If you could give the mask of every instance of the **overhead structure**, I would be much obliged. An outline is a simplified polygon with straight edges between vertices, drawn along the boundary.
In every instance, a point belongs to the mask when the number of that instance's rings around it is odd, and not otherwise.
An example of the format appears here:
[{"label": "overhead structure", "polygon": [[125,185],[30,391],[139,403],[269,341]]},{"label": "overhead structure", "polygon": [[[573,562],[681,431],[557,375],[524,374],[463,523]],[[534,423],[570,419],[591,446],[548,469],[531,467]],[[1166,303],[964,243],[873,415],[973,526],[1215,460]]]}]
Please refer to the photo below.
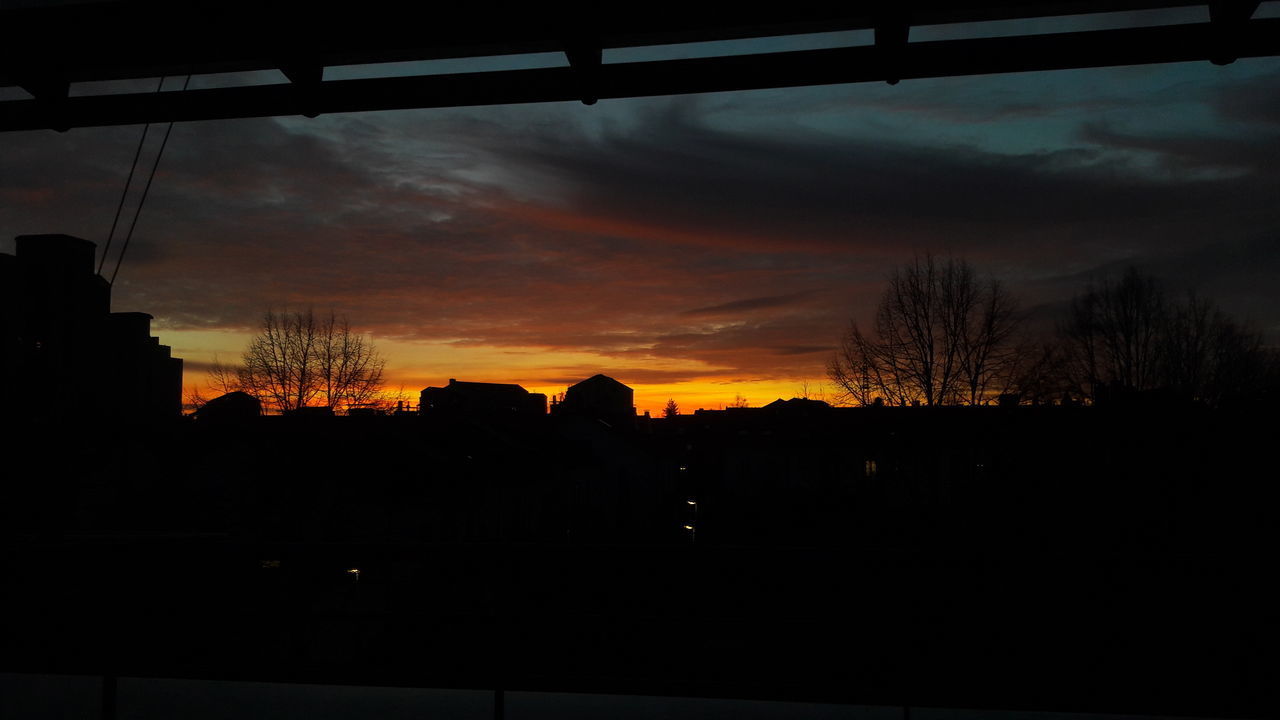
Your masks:
[{"label": "overhead structure", "polygon": [[[576,100],[589,104],[604,99],[966,75],[1191,61],[1229,63],[1241,57],[1280,55],[1280,19],[1253,19],[1258,0],[1223,0],[1207,3],[1143,0],[1046,2],[935,0],[789,4],[714,10],[696,5],[656,3],[606,17],[569,4],[424,6],[370,0],[341,10],[295,3],[229,1],[174,3],[109,0],[97,2],[16,2],[0,12],[0,87],[21,87],[26,94],[8,90],[0,104],[0,131],[251,117]],[[801,36],[807,33],[870,30],[870,41],[860,45],[640,62],[606,62],[605,52],[620,49]],[[960,39],[911,42],[912,28],[1056,17],[1105,18],[1114,26],[1115,12],[1198,9],[1204,22],[1032,34],[1015,22],[993,38],[979,28]],[[557,67],[357,79],[325,79],[326,67],[558,52],[568,61]],[[278,69],[280,83],[255,85],[154,92],[105,92],[83,83]]]}]

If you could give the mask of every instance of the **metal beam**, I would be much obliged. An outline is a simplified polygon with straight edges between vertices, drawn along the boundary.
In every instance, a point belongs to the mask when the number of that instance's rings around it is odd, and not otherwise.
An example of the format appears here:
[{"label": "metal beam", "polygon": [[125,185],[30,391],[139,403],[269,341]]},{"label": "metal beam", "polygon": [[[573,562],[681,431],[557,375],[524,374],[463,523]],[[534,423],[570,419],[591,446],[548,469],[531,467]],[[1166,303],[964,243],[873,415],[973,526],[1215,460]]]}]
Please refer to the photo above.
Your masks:
[{"label": "metal beam", "polygon": [[570,66],[576,74],[581,88],[579,95],[583,105],[594,105],[598,100],[598,86],[603,53],[601,44],[589,38],[577,37],[565,42],[565,54]]},{"label": "metal beam", "polygon": [[301,105],[301,114],[310,118],[314,118],[320,114],[318,92],[323,80],[324,66],[312,58],[289,58],[279,63],[280,70],[290,81],[297,91]]},{"label": "metal beam", "polygon": [[[653,3],[643,9],[604,17],[582,16],[571,7],[549,10],[545,4],[514,5],[497,12],[486,6],[431,7],[422,9],[382,0],[368,0],[339,14],[298,13],[297,4],[264,0],[193,0],[179,4],[133,0],[0,10],[0,26],[6,29],[5,43],[0,44],[0,87],[54,69],[69,82],[77,82],[275,69],[280,58],[304,57],[326,66],[561,51],[565,27],[592,38],[606,49],[874,28],[900,4],[886,0],[821,3],[792,2],[785,6],[735,7],[731,11],[685,3]],[[917,25],[975,22],[1203,5],[1193,0],[981,0],[914,0],[910,4],[911,21]]]},{"label": "metal beam", "polygon": [[1211,60],[1215,65],[1225,65],[1234,62],[1238,57],[1235,50],[1240,30],[1250,19],[1260,4],[1259,0],[1213,0],[1209,4],[1210,22],[1215,31],[1211,41],[1213,45]]},{"label": "metal beam", "polygon": [[[1015,37],[912,43],[894,50],[872,46],[724,57],[600,65],[596,71],[595,96],[604,99],[953,76],[1212,60],[1217,30],[1209,23]],[[581,76],[572,68],[542,69],[322,82],[309,89],[288,84],[170,92],[69,98],[53,106],[25,100],[0,103],[0,131],[343,112],[582,100]],[[1280,20],[1266,19],[1243,22],[1234,31],[1232,53],[1240,57],[1280,56]]]},{"label": "metal beam", "polygon": [[889,85],[896,85],[900,80],[900,76],[895,69],[900,65],[908,42],[911,23],[909,14],[904,10],[888,12],[876,23],[874,30],[874,45],[881,50],[888,71],[886,81]]}]

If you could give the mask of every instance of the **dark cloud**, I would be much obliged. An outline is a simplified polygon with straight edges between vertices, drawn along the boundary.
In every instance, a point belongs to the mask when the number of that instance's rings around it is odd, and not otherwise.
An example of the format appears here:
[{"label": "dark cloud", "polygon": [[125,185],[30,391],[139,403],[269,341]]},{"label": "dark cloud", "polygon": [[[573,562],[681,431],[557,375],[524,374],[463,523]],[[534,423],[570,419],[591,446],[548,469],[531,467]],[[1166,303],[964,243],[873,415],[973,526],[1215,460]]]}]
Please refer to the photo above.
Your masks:
[{"label": "dark cloud", "polygon": [[[1101,115],[1077,127],[1069,143],[1012,153],[917,133],[885,139],[858,129],[764,126],[748,122],[753,95],[735,95],[733,113],[707,100],[647,100],[589,110],[567,105],[185,124],[176,126],[116,291],[116,308],[152,311],[158,328],[250,330],[266,306],[333,308],[379,338],[549,354],[547,369],[528,372],[542,384],[562,384],[595,371],[553,359],[556,352],[595,353],[635,382],[682,382],[704,377],[785,378],[821,374],[826,355],[849,319],[869,316],[889,268],[924,250],[963,254],[984,271],[1002,276],[1047,320],[1088,276],[1131,262],[1199,282],[1274,325],[1277,289],[1261,280],[1280,271],[1275,242],[1280,225],[1280,135],[1274,131],[1276,75],[1192,97],[1234,124],[1228,128],[1173,126],[1138,130],[1126,119],[1123,93],[1082,94],[1068,102],[1075,113]],[[5,234],[61,231],[100,240],[108,227],[140,128],[0,135],[0,229]],[[881,101],[878,111],[965,125],[1036,119],[1039,94],[967,81],[963,86],[1000,99],[984,117],[959,89],[940,99],[921,93]],[[789,113],[833,111],[817,89]],[[887,98],[884,89],[842,97]]]},{"label": "dark cloud", "polygon": [[1105,94],[1073,99],[1063,98],[1051,84],[1038,89],[995,87],[980,78],[950,78],[918,81],[905,89],[880,90],[870,102],[864,93],[828,94],[829,99],[819,104],[822,109],[881,114],[891,120],[915,120],[933,125],[950,124],[959,126],[1032,120],[1039,121],[1066,115],[1100,113],[1126,107],[1131,101],[1121,96]]},{"label": "dark cloud", "polygon": [[218,365],[224,368],[235,365],[240,359],[239,354],[233,354],[224,357],[220,357],[217,361],[205,361],[187,358],[183,358],[183,369],[185,373],[193,373],[202,376]]},{"label": "dark cloud", "polygon": [[[1097,127],[1084,130],[1086,147],[1017,155],[996,154],[969,147],[931,147],[828,137],[811,132],[782,137],[712,129],[687,107],[675,102],[645,117],[641,128],[572,145],[526,137],[508,152],[515,162],[538,165],[564,185],[574,213],[642,226],[657,236],[676,227],[680,243],[746,247],[771,252],[839,252],[866,247],[912,249],[945,245],[960,251],[981,251],[987,247],[1033,246],[1035,250],[1087,236],[1090,243],[1151,242],[1152,236],[1187,235],[1221,225],[1216,218],[1232,214],[1252,223],[1243,233],[1277,223],[1280,214],[1270,200],[1276,170],[1264,163],[1280,146],[1274,136],[1217,141],[1201,152],[1194,148],[1203,138],[1170,136],[1138,149],[1117,133],[1104,136]],[[1156,177],[1131,159],[1108,151],[1121,147],[1160,153],[1168,161],[1196,167],[1228,167],[1239,171],[1234,177]]]},{"label": "dark cloud", "polygon": [[779,355],[804,355],[816,353],[827,353],[831,352],[835,349],[835,345],[823,345],[819,346],[788,346],[769,348]]},{"label": "dark cloud", "polygon": [[694,317],[709,316],[734,315],[764,309],[771,309],[791,305],[810,296],[810,291],[785,295],[752,298],[730,302],[712,306],[688,310],[680,314]]},{"label": "dark cloud", "polygon": [[1221,117],[1228,120],[1273,125],[1280,125],[1280,84],[1280,72],[1245,83],[1234,83],[1221,88],[1213,93],[1212,102],[1214,108]]},{"label": "dark cloud", "polygon": [[1181,251],[1162,254],[1143,252],[1083,266],[1067,272],[1048,274],[1022,286],[1025,315],[1034,329],[1045,334],[1052,333],[1072,297],[1107,280],[1117,280],[1130,266],[1155,277],[1166,289],[1175,294],[1194,292],[1213,301],[1232,316],[1262,332],[1269,343],[1280,343],[1280,317],[1275,310],[1280,290],[1273,281],[1280,264],[1280,232],[1266,236],[1241,240],[1230,237],[1209,238],[1206,244]]}]

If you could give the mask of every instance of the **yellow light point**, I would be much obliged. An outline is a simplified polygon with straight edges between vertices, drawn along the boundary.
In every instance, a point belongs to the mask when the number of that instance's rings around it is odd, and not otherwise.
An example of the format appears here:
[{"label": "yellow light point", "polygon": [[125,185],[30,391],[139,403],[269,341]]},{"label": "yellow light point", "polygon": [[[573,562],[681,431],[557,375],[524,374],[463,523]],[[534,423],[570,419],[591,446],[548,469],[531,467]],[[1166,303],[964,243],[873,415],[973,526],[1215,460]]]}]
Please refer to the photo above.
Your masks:
[{"label": "yellow light point", "polygon": [[691,525],[684,525],[684,529],[692,531],[695,528]]},{"label": "yellow light point", "polygon": [[361,572],[361,570],[357,568],[352,568],[345,571],[350,574],[356,575],[358,576]]},{"label": "yellow light point", "polygon": [[688,505],[692,506],[696,506],[697,502],[691,499],[686,501]]}]

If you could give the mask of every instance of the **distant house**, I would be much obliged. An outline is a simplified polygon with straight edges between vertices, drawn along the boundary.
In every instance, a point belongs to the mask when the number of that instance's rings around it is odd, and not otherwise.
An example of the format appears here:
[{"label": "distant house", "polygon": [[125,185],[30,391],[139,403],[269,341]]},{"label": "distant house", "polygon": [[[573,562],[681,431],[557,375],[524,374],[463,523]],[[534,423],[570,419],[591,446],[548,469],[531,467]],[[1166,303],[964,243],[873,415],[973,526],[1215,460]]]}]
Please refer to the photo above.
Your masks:
[{"label": "distant house", "polygon": [[102,415],[142,420],[176,417],[181,413],[182,360],[171,356],[170,349],[150,335],[151,315],[138,312],[110,313],[110,286],[94,269],[96,244],[80,238],[55,234],[17,236],[16,255],[0,254],[0,344],[4,349],[0,377],[1,406],[29,414]]},{"label": "distant house", "polygon": [[241,391],[233,391],[208,401],[195,412],[196,419],[202,422],[225,423],[244,422],[262,415],[261,402],[253,396]]},{"label": "distant house", "polygon": [[477,419],[522,418],[542,417],[547,414],[547,397],[540,393],[530,393],[518,384],[467,382],[450,379],[446,387],[428,387],[421,391],[420,397],[419,412],[424,415],[461,417]]},{"label": "distant house", "polygon": [[788,417],[806,417],[812,415],[821,416],[832,409],[830,405],[824,401],[805,398],[793,398],[788,400],[778,399],[766,405],[762,409],[767,412],[783,414]]},{"label": "distant house", "polygon": [[633,389],[614,379],[602,374],[598,374],[568,388],[561,403],[556,406],[556,415],[585,417],[603,421],[614,427],[631,427],[635,421],[634,393]]}]

